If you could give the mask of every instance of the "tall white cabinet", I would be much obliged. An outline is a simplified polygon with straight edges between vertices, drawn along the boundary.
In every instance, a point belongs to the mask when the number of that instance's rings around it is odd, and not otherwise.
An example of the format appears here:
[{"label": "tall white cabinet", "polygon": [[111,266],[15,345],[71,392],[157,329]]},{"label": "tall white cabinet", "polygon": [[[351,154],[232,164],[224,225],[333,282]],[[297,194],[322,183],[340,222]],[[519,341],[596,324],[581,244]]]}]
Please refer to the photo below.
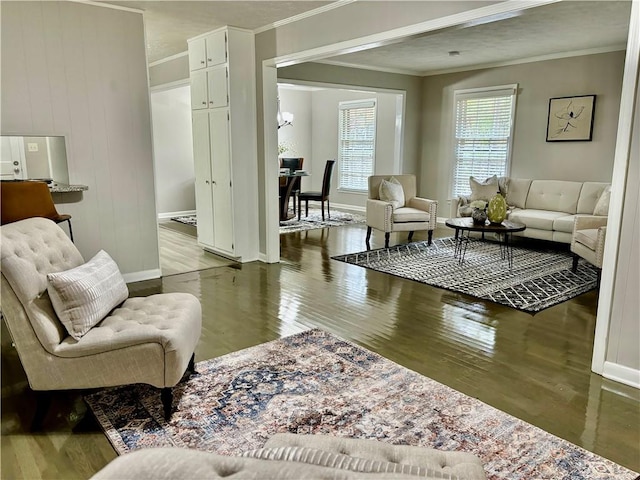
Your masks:
[{"label": "tall white cabinet", "polygon": [[259,251],[257,153],[254,34],[248,31],[232,27],[225,27],[188,40],[194,149],[198,243],[205,249],[242,262],[257,260]]}]

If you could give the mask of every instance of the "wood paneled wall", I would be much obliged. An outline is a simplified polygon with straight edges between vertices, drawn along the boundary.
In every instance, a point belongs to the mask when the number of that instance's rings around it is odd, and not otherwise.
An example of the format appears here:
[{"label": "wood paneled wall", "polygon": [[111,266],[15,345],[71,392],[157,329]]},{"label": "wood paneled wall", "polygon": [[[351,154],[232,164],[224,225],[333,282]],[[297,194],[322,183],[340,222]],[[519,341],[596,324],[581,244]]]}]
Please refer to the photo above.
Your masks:
[{"label": "wood paneled wall", "polygon": [[87,185],[90,189],[82,194],[56,195],[59,211],[71,214],[76,244],[87,259],[103,248],[118,262],[123,273],[133,274],[130,278],[159,276],[159,268],[150,113],[144,30],[142,14],[73,2],[47,2],[3,2],[1,19],[2,77],[1,134],[42,135],[62,135],[66,136],[70,182]]}]

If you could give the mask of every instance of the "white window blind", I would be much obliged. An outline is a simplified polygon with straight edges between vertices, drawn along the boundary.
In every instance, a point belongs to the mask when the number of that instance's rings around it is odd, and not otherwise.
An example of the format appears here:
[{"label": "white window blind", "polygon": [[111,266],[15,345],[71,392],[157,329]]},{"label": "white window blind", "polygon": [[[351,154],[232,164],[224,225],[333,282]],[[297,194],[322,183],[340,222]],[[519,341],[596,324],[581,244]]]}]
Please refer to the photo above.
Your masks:
[{"label": "white window blind", "polygon": [[376,117],[376,100],[371,100],[352,102],[339,102],[339,136],[338,161],[339,169],[338,188],[343,190],[368,191],[368,177],[374,173],[375,151]]},{"label": "white window blind", "polygon": [[470,195],[469,176],[483,180],[493,175],[506,176],[509,170],[517,85],[510,85],[483,89],[463,90],[455,92],[454,101],[455,134],[454,149],[454,168],[452,196]]}]

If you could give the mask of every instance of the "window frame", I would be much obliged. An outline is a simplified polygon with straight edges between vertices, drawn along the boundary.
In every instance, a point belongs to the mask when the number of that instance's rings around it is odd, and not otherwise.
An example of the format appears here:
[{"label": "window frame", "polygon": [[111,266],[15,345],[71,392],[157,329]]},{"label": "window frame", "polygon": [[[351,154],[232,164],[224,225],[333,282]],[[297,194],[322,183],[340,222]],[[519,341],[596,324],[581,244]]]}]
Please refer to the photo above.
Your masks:
[{"label": "window frame", "polygon": [[[496,86],[455,90],[453,95],[452,118],[451,149],[451,160],[449,190],[449,198],[455,198],[464,194],[455,192],[456,178],[456,171],[458,163],[457,153],[457,109],[459,100],[475,98],[489,98],[511,94],[512,98],[510,116],[510,123],[509,134],[507,142],[506,157],[504,168],[504,172],[497,176],[509,176],[511,168],[513,144],[516,116],[515,116],[518,93],[518,83],[510,84]],[[477,178],[482,182],[486,178]]]},{"label": "window frame", "polygon": [[338,168],[337,191],[356,194],[368,194],[368,181],[363,189],[351,188],[342,185],[342,180],[344,164],[342,153],[342,134],[343,124],[342,119],[343,111],[346,110],[361,108],[373,108],[373,140],[371,144],[372,152],[371,171],[366,176],[375,175],[377,131],[378,109],[377,98],[369,98],[356,100],[342,101],[338,103],[338,159]]}]

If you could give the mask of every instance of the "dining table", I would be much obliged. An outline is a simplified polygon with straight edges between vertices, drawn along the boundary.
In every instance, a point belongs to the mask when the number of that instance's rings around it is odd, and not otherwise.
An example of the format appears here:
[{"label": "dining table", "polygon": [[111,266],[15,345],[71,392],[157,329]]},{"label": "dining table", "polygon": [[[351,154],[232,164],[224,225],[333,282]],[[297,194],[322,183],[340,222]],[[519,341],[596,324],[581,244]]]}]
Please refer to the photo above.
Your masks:
[{"label": "dining table", "polygon": [[281,221],[285,221],[289,219],[289,201],[297,178],[309,176],[309,174],[305,171],[293,171],[285,169],[281,169],[279,175],[279,179],[285,179],[285,185],[280,185],[280,193],[279,197],[280,201],[280,212],[279,216]]}]

